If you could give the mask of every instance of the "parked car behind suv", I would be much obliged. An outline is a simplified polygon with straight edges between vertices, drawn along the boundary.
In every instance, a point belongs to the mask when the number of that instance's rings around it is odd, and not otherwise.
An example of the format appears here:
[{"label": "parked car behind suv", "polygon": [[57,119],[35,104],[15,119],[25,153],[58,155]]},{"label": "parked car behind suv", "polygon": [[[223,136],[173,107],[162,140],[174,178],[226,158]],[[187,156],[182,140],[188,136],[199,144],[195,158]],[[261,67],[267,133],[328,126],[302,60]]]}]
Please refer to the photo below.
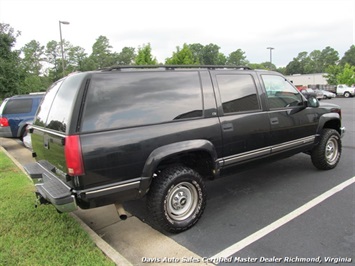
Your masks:
[{"label": "parked car behind suv", "polygon": [[221,176],[222,169],[268,158],[282,158],[301,152],[309,154],[315,167],[324,170],[332,169],[338,164],[341,154],[341,137],[345,131],[341,124],[341,110],[338,106],[327,103],[320,106],[316,98],[307,99],[279,73],[250,69],[246,67],[206,66],[147,66],[127,67],[119,66],[98,71],[78,73],[55,82],[49,89],[36,115],[31,131],[32,144],[37,163],[26,165],[25,169],[34,180],[40,202],[50,202],[61,212],[73,211],[78,207],[85,209],[111,204],[117,204],[146,196],[147,207],[157,225],[170,232],[179,232],[190,228],[200,219],[206,204],[205,181]]},{"label": "parked car behind suv", "polygon": [[37,94],[19,95],[4,99],[0,107],[0,137],[10,137],[19,138],[23,139],[26,133],[26,126],[31,123],[34,117],[38,107],[45,93],[35,93]]}]

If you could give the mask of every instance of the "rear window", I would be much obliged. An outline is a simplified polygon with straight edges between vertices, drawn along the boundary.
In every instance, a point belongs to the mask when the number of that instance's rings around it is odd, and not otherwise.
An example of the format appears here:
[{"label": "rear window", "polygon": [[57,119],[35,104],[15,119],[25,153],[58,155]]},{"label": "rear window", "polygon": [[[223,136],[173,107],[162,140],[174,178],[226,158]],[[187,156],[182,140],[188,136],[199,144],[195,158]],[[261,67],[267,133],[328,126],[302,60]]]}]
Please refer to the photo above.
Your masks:
[{"label": "rear window", "polygon": [[48,128],[53,130],[62,132],[66,132],[72,112],[76,98],[76,94],[77,94],[83,79],[83,75],[77,74],[79,75],[68,76],[65,80],[61,80],[55,83],[48,89],[43,101],[38,110],[35,122],[34,124]]},{"label": "rear window", "polygon": [[19,114],[30,113],[32,109],[33,100],[31,99],[11,99],[9,100],[8,100],[6,105],[3,111],[3,115],[10,114]]},{"label": "rear window", "polygon": [[177,72],[132,72],[109,74],[98,74],[93,76],[88,89],[85,108],[83,118],[82,131],[92,131],[117,128],[129,127],[173,121],[174,120],[195,118],[202,116],[202,96],[199,75],[198,71],[184,72],[175,71]]}]

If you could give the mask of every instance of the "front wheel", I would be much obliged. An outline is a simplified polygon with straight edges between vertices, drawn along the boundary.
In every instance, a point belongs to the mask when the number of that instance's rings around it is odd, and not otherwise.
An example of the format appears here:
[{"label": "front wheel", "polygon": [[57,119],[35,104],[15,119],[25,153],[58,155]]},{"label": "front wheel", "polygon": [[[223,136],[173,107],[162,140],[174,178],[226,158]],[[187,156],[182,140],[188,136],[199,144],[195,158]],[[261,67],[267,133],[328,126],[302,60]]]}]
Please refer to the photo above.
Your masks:
[{"label": "front wheel", "polygon": [[176,233],[184,231],[192,227],[200,218],[204,210],[206,203],[206,191],[204,183],[201,176],[195,171],[184,166],[172,166],[162,171],[153,181],[149,192],[147,195],[147,207],[155,223],[168,232]]},{"label": "front wheel", "polygon": [[344,95],[344,97],[349,98],[350,97],[350,93],[349,92],[345,92]]},{"label": "front wheel", "polygon": [[321,170],[327,170],[335,168],[339,161],[341,156],[342,147],[340,135],[336,130],[332,129],[324,129],[322,133],[320,141],[318,145],[312,150],[311,155],[312,162],[315,167]]}]

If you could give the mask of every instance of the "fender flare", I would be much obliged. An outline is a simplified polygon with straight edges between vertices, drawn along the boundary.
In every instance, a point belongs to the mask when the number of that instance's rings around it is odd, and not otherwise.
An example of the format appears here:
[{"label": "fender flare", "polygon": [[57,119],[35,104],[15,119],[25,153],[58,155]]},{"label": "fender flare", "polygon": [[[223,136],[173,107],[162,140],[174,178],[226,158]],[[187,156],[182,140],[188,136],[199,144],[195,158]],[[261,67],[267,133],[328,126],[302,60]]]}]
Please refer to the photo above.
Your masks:
[{"label": "fender flare", "polygon": [[[339,128],[341,125],[341,119],[339,114],[334,112],[330,113],[327,113],[322,115],[319,120],[317,129],[316,134],[316,143],[318,143],[320,135],[321,135],[323,129],[325,124],[330,121],[335,120],[333,121],[339,122]],[[340,128],[336,129],[339,133]]]},{"label": "fender flare", "polygon": [[183,141],[162,146],[152,151],[148,157],[144,166],[142,174],[143,177],[152,177],[155,170],[161,161],[168,157],[179,154],[184,152],[203,151],[207,152],[211,157],[213,161],[215,170],[219,170],[217,162],[217,153],[214,146],[210,141],[203,139],[197,139],[195,140]]}]

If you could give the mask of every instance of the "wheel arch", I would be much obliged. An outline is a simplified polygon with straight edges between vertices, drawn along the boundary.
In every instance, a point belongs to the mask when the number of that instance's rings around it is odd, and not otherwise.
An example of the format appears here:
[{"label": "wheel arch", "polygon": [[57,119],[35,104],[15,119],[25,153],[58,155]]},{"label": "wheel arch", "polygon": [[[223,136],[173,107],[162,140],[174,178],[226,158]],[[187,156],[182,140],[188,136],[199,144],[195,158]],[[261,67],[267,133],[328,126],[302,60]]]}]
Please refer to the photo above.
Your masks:
[{"label": "wheel arch", "polygon": [[151,152],[144,166],[142,176],[147,177],[153,177],[153,175],[157,170],[161,170],[173,164],[183,164],[197,171],[204,177],[213,177],[219,174],[219,167],[217,161],[217,153],[213,144],[207,140],[200,139],[196,140],[192,140],[179,142],[166,145],[160,147]]},{"label": "wheel arch", "polygon": [[335,112],[331,112],[333,113],[328,113],[321,116],[319,122],[317,130],[317,136],[320,136],[324,128],[328,128],[336,130],[340,135],[341,133],[341,121],[340,114]]}]

